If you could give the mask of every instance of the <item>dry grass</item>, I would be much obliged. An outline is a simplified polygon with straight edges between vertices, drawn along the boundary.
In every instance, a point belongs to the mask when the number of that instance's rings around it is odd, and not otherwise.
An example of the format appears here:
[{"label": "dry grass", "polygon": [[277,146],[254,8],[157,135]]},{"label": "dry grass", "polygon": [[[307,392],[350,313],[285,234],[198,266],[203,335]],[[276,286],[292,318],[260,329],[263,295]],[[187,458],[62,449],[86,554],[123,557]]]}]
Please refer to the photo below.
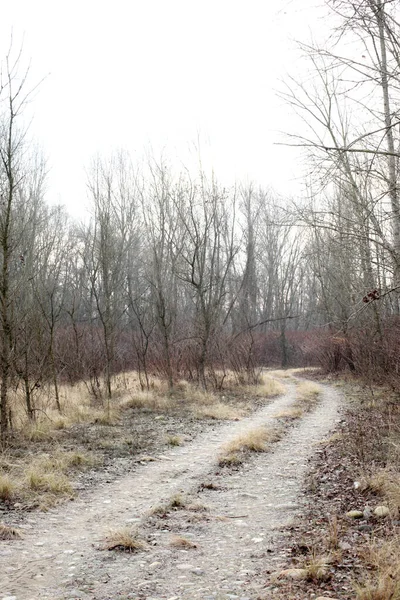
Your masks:
[{"label": "dry grass", "polygon": [[360,480],[361,486],[361,490],[369,490],[378,495],[383,497],[388,506],[393,517],[397,517],[400,512],[400,473],[392,469],[388,468],[376,471],[368,475],[363,476]]},{"label": "dry grass", "polygon": [[250,452],[264,452],[268,450],[270,445],[278,441],[282,436],[283,432],[281,428],[275,428],[257,427],[246,432],[238,436],[223,446],[218,462],[219,466],[234,466],[243,463],[243,455]]},{"label": "dry grass", "polygon": [[22,537],[20,531],[15,528],[8,526],[3,523],[0,523],[0,540],[4,541],[9,540],[19,539]]},{"label": "dry grass", "polygon": [[182,536],[173,536],[170,541],[170,546],[178,548],[188,549],[197,547],[197,545],[189,539]]},{"label": "dry grass", "polygon": [[275,369],[277,370],[272,370],[267,372],[270,377],[276,377],[280,379],[291,379],[293,378],[292,374],[292,370]]},{"label": "dry grass", "polygon": [[315,405],[321,392],[321,387],[317,384],[313,382],[309,381],[302,381],[297,383],[297,394],[298,402],[300,406],[305,406],[306,410]]},{"label": "dry grass", "polygon": [[144,391],[138,390],[130,395],[130,397],[123,400],[119,405],[123,408],[145,409],[151,411],[158,411],[167,412],[175,406],[176,402],[174,398],[167,395],[161,395],[154,390]]},{"label": "dry grass", "polygon": [[254,452],[265,452],[270,444],[279,440],[281,436],[281,431],[277,428],[270,429],[265,427],[257,427],[246,432],[238,436],[223,446],[223,450],[228,453],[243,452],[249,451]]},{"label": "dry grass", "polygon": [[168,507],[171,508],[182,508],[186,506],[187,505],[187,501],[184,496],[181,493],[177,493],[173,495],[168,503]]},{"label": "dry grass", "polygon": [[330,576],[329,566],[333,559],[329,556],[320,556],[313,553],[312,555],[303,566],[305,570],[305,578],[309,581],[315,582],[315,583],[328,580]]},{"label": "dry grass", "polygon": [[335,551],[339,549],[340,533],[340,527],[337,515],[333,515],[333,516],[329,518],[328,536],[327,543],[328,541],[328,546],[331,551]]},{"label": "dry grass", "polygon": [[175,493],[167,502],[156,505],[151,508],[149,512],[148,511],[149,516],[164,514],[168,513],[172,509],[182,508],[186,508],[188,504],[187,499],[180,493]]},{"label": "dry grass", "polygon": [[15,493],[17,486],[15,481],[11,479],[10,475],[0,475],[0,500],[5,501],[10,501],[13,497]]},{"label": "dry grass", "polygon": [[28,464],[22,460],[8,467],[10,472],[0,476],[0,500],[7,501],[18,499],[30,506],[34,505],[46,509],[64,497],[70,497],[75,494],[68,474],[72,471],[92,466],[97,462],[91,454],[75,451],[67,452],[55,449],[50,453],[42,454],[30,460]]},{"label": "dry grass", "polygon": [[226,454],[221,454],[218,460],[218,465],[221,467],[233,467],[240,466],[243,462],[243,457],[239,456],[238,454],[234,453],[230,454],[228,453]]},{"label": "dry grass", "polygon": [[39,491],[45,493],[49,493],[53,495],[73,495],[73,490],[70,480],[62,473],[45,473],[31,468],[26,474],[26,487],[31,490],[36,492]]},{"label": "dry grass", "polygon": [[110,531],[107,535],[104,543],[102,547],[103,550],[115,550],[130,553],[145,550],[147,546],[146,542],[138,537],[138,533],[127,527]]},{"label": "dry grass", "polygon": [[174,435],[169,435],[171,436],[167,436],[166,441],[168,445],[175,446],[181,446],[183,442],[182,438],[180,436]]},{"label": "dry grass", "polygon": [[400,541],[400,537],[396,536],[391,541],[372,542],[363,550],[362,557],[368,568],[373,572],[361,583],[355,584],[356,596],[357,600],[400,600],[400,558],[399,553]]},{"label": "dry grass", "polygon": [[301,418],[304,413],[304,411],[301,407],[297,406],[294,406],[294,407],[286,409],[274,414],[272,417],[278,419],[282,419],[295,420]]},{"label": "dry grass", "polygon": [[209,405],[197,405],[193,406],[192,411],[195,417],[200,418],[206,418],[218,420],[240,420],[243,416],[243,411],[217,401],[215,404]]},{"label": "dry grass", "polygon": [[264,374],[260,376],[260,384],[253,386],[246,386],[245,391],[250,395],[254,397],[261,398],[271,398],[280,395],[284,394],[286,390],[284,386],[281,382],[268,375]]}]

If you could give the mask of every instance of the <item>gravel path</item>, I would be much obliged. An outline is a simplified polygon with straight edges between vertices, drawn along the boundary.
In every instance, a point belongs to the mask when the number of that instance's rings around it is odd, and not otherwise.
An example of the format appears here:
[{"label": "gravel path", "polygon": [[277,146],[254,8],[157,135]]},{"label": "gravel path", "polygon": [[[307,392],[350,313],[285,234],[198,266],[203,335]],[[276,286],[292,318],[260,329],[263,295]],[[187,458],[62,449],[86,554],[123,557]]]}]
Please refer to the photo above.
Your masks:
[{"label": "gravel path", "polygon": [[[217,468],[215,460],[221,445],[247,430],[270,422],[272,415],[290,406],[295,401],[296,391],[294,384],[288,384],[288,392],[251,416],[238,422],[221,425],[217,430],[200,435],[192,442],[160,456],[158,460],[139,467],[132,473],[110,484],[103,484],[70,504],[58,507],[45,514],[35,514],[27,521],[23,540],[2,543],[0,547],[0,598],[64,600],[81,599],[114,600],[225,600],[232,598],[255,600],[265,593],[266,572],[278,568],[280,559],[274,551],[274,540],[284,525],[293,518],[302,503],[299,492],[307,467],[307,461],[315,450],[315,443],[325,437],[338,419],[340,393],[323,385],[320,401],[316,410],[302,418],[269,453],[254,455],[248,463],[237,471]],[[149,549],[143,553],[127,554],[100,550],[101,541],[109,528],[116,528],[136,523],[149,542]],[[202,502],[208,506],[207,512],[195,511],[191,507],[176,511],[163,518],[148,517],[149,509],[165,502],[177,492],[186,494],[194,502]],[[188,549],[171,547],[171,534],[179,534],[195,543],[197,547]],[[200,488],[204,482],[212,482],[217,489],[210,490]]]}]

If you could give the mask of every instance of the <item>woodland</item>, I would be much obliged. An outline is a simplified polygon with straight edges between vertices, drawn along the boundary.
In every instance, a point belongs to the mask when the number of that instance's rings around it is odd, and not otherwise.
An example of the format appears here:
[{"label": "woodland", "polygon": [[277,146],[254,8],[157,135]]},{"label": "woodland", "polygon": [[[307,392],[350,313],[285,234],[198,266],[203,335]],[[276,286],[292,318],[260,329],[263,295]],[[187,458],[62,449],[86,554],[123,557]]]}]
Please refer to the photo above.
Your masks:
[{"label": "woodland", "polygon": [[[110,580],[120,599],[209,598],[238,586],[241,595],[217,596],[225,598],[251,598],[337,598],[365,600],[398,600],[400,596],[399,528],[400,450],[400,0],[326,0],[330,30],[325,42],[299,43],[305,69],[301,78],[285,75],[278,94],[298,125],[276,143],[302,150],[305,170],[303,193],[292,199],[254,182],[223,184],[215,171],[203,168],[200,155],[195,172],[163,156],[137,161],[125,150],[95,157],[86,169],[89,214],[81,223],[68,214],[67,208],[47,202],[47,162],[26,127],[26,112],[37,88],[31,85],[23,54],[12,44],[2,63],[0,85],[0,512],[0,534],[6,560],[0,571],[0,588],[10,599],[27,597],[110,598]],[[281,540],[275,535],[282,527],[280,510],[296,509],[299,495],[305,502]],[[112,518],[118,522],[129,513],[136,516],[100,542],[98,529]],[[192,575],[198,590],[186,597],[185,579]],[[239,554],[249,570],[238,576],[236,564]],[[199,566],[180,564],[189,550]],[[100,550],[120,552],[112,565]],[[139,562],[123,553],[150,555]],[[50,520],[38,511],[53,509]]]},{"label": "woodland", "polygon": [[143,389],[149,388],[150,374],[162,376],[172,391],[176,381],[184,377],[204,388],[221,388],[228,369],[249,383],[256,378],[256,367],[316,365],[327,371],[346,370],[399,387],[400,202],[398,185],[399,145],[398,93],[400,61],[396,2],[332,0],[332,35],[325,47],[302,45],[310,76],[301,82],[287,76],[280,94],[304,125],[300,134],[288,134],[284,144],[303,146],[309,168],[305,199],[287,199],[254,183],[222,186],[216,173],[178,171],[164,157],[136,165],[126,151],[94,159],[88,171],[87,187],[92,216],[84,224],[73,221],[63,207],[46,204],[46,164],[23,125],[23,110],[30,97],[26,72],[21,72],[21,55],[11,50],[3,62],[1,87],[0,184],[1,189],[0,256],[1,431],[3,438],[13,426],[13,395],[23,399],[29,420],[36,419],[35,398],[39,389],[50,385],[55,405],[60,411],[59,384],[85,380],[93,396],[111,401],[114,375],[135,369]]}]

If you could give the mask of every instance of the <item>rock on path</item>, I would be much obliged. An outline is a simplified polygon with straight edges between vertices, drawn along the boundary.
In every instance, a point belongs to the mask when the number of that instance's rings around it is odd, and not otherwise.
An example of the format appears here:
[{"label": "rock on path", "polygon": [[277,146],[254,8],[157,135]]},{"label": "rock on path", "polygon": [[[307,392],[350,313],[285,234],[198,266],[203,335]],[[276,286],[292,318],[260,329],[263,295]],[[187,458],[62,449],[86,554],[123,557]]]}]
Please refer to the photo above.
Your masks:
[{"label": "rock on path", "polygon": [[[287,408],[294,402],[296,395],[295,385],[288,384],[288,392],[251,416],[238,422],[221,425],[217,430],[200,435],[193,442],[168,452],[157,461],[139,467],[132,473],[110,484],[103,484],[76,501],[30,518],[23,540],[2,543],[0,547],[0,597],[15,596],[17,600],[66,600],[71,599],[120,600],[227,600],[231,598],[254,600],[262,591],[267,577],[266,572],[279,567],[280,557],[274,554],[274,538],[299,510],[299,492],[307,467],[307,461],[315,450],[315,444],[329,433],[338,417],[340,394],[332,388],[322,386],[321,398],[316,410],[302,418],[269,453],[257,454],[237,472],[216,468],[216,459],[221,445],[245,431],[271,422],[274,414]],[[197,494],[199,500],[209,507],[206,518],[188,519],[186,511],[178,512],[157,527],[152,527],[150,537],[153,541],[148,551],[130,555],[99,550],[99,544],[107,529],[140,522],[151,508],[166,501],[177,492]],[[197,543],[193,550],[170,547],[171,531],[183,535]],[[220,490],[197,493],[199,484],[211,478]]]}]

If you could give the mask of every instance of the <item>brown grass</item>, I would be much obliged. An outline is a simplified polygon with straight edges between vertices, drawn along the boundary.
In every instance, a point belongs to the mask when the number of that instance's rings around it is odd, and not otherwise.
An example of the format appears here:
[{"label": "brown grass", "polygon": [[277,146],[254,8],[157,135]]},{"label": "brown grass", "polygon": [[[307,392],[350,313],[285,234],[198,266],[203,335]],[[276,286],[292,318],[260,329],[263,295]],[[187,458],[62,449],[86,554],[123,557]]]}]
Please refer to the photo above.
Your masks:
[{"label": "brown grass", "polygon": [[138,533],[127,527],[110,531],[106,537],[102,549],[105,550],[115,550],[130,553],[145,550],[147,546],[146,542],[138,537]]},{"label": "brown grass", "polygon": [[367,566],[372,572],[363,582],[355,584],[356,596],[357,600],[400,600],[400,558],[399,554],[400,540],[400,536],[395,536],[392,540],[388,541],[372,542],[362,551],[362,557]]},{"label": "brown grass", "polygon": [[8,475],[0,475],[0,500],[5,501],[10,501],[13,497],[15,493],[17,486],[16,482]]},{"label": "brown grass", "polygon": [[243,412],[240,410],[227,405],[220,402],[215,402],[217,403],[211,405],[207,405],[193,406],[193,413],[195,417],[200,418],[206,418],[218,420],[240,420],[243,416]]},{"label": "brown grass", "polygon": [[246,432],[238,436],[223,446],[223,450],[228,453],[243,452],[247,451],[256,452],[265,452],[270,444],[279,440],[281,436],[281,431],[277,428],[270,429],[266,427],[257,427]]},{"label": "brown grass", "polygon": [[319,396],[321,392],[321,387],[317,384],[313,382],[307,381],[297,382],[297,398],[296,405],[300,407],[304,407],[305,410],[309,410],[313,408],[317,402]]},{"label": "brown grass", "polygon": [[31,468],[26,475],[26,483],[28,488],[35,492],[39,491],[45,493],[49,493],[55,495],[67,495],[69,496],[73,494],[73,489],[70,481],[63,473],[45,473]]},{"label": "brown grass", "polygon": [[245,386],[245,392],[254,397],[261,398],[271,398],[285,393],[286,389],[282,383],[276,379],[263,373],[260,377],[260,382],[258,385],[250,386]]},{"label": "brown grass", "polygon": [[3,523],[0,523],[0,540],[7,541],[5,540],[10,540],[19,539],[22,537],[21,534],[18,529],[8,526]]},{"label": "brown grass", "polygon": [[331,556],[320,556],[313,553],[312,555],[303,566],[306,572],[304,577],[309,581],[316,582],[327,581],[330,577],[329,566],[332,561]]},{"label": "brown grass", "polygon": [[397,517],[400,512],[400,473],[390,468],[377,470],[368,475],[363,476],[360,480],[362,491],[369,490],[383,498],[387,504],[393,517]]},{"label": "brown grass", "polygon": [[297,406],[298,407],[294,406],[294,407],[286,409],[272,415],[273,418],[280,419],[296,420],[302,417],[304,413],[304,411],[301,407]]},{"label": "brown grass", "polygon": [[265,452],[269,449],[270,445],[281,439],[283,432],[281,428],[275,428],[257,427],[238,436],[223,446],[218,462],[219,466],[234,466],[243,463],[243,457],[246,453],[253,452]]},{"label": "brown grass", "polygon": [[183,441],[181,437],[176,435],[171,435],[166,438],[166,440],[167,444],[173,446],[181,446]]},{"label": "brown grass", "polygon": [[183,549],[195,548],[198,546],[197,545],[189,539],[182,536],[173,536],[170,541],[170,546],[172,546],[178,548],[185,548]]},{"label": "brown grass", "polygon": [[8,465],[9,473],[0,476],[0,500],[8,501],[17,499],[31,506],[38,506],[45,510],[64,497],[70,497],[75,494],[70,480],[68,476],[71,472],[92,466],[98,462],[91,454],[77,451],[63,451],[55,449],[48,453],[39,455],[29,461],[23,460]]}]

